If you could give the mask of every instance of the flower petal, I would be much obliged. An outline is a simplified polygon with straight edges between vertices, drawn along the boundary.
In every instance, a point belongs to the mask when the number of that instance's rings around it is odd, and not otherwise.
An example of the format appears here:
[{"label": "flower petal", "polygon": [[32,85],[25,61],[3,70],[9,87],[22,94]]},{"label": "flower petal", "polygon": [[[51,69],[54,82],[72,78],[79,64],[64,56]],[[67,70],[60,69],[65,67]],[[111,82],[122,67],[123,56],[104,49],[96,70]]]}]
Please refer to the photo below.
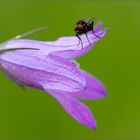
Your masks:
[{"label": "flower petal", "polygon": [[96,33],[100,31],[101,31],[102,24],[101,20],[100,22],[97,22],[99,23],[95,26],[94,31]]},{"label": "flower petal", "polygon": [[[93,47],[94,47],[95,43],[100,40],[106,33],[107,32],[107,28],[105,29],[104,30],[97,33],[96,32],[96,36],[92,33],[92,31],[87,33],[88,39],[87,38],[85,34],[81,35],[80,34],[81,41],[82,39],[82,44],[78,45],[79,41],[80,40],[76,37],[75,36],[71,37],[64,37],[60,38],[57,40],[53,42],[51,42],[51,44],[55,44],[57,46],[61,45],[61,49],[60,49],[56,51],[50,52],[54,55],[60,56],[65,58],[70,59],[80,57],[80,56],[85,54],[86,53]],[[95,37],[97,36],[101,37],[101,38]],[[88,40],[89,38],[89,42]],[[89,43],[90,41],[90,45]]]},{"label": "flower petal", "polygon": [[12,74],[4,68],[2,67],[0,67],[0,71],[1,69],[5,76],[6,76],[11,80],[17,84],[24,89],[27,87],[29,86],[25,83],[27,82],[21,81],[21,80],[17,78]]},{"label": "flower petal", "polygon": [[86,89],[84,91],[76,93],[71,93],[71,95],[77,98],[84,99],[100,99],[106,96],[107,94],[106,95],[106,90],[102,83],[93,76],[88,73],[84,71],[81,71],[84,77],[85,77],[86,83]]},{"label": "flower petal", "polygon": [[32,55],[29,50],[24,50],[26,51],[16,51],[6,52],[0,55],[0,64],[16,78],[21,81],[25,82],[29,85],[33,87],[40,88],[42,88],[42,84],[43,86],[44,84],[47,89],[53,89],[61,91],[66,91],[70,92],[79,91],[83,90],[85,87],[85,80],[81,74],[81,72],[76,68],[74,64],[69,61],[57,56],[50,56],[52,55],[47,56],[42,54],[42,55],[37,51]]},{"label": "flower petal", "polygon": [[62,94],[55,92],[50,92],[52,91],[48,92],[55,98],[58,100],[58,101],[68,113],[71,116],[80,123],[92,129],[96,130],[96,122],[91,112],[87,106],[77,100],[73,97],[67,94]]},{"label": "flower petal", "polygon": [[[87,38],[85,34],[80,35],[81,41],[82,39],[82,45],[81,42],[78,46],[79,40],[76,36],[62,37],[55,41],[45,42],[47,41],[26,40],[28,39],[26,39],[12,40],[4,43],[3,45],[2,43],[2,49],[15,48],[30,48],[39,49],[42,53],[46,55],[50,54],[54,55],[59,56],[70,59],[71,58],[75,58],[80,56],[84,54],[89,51],[96,42],[102,38],[98,38],[101,37],[103,37],[106,33],[107,32],[107,28],[101,31],[100,29],[101,27],[101,23],[100,23],[96,26],[95,27],[95,31],[96,37],[91,31],[87,33],[88,39]],[[89,42],[88,40],[89,38]],[[100,37],[97,37],[98,36]]]}]

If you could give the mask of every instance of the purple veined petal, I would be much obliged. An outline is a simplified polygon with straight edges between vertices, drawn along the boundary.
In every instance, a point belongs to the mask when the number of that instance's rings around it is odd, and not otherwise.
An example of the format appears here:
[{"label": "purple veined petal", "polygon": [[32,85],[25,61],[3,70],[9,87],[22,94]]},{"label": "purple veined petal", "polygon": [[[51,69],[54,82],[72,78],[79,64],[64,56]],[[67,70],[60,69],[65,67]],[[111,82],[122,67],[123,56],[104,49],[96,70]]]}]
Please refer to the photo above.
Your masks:
[{"label": "purple veined petal", "polygon": [[52,55],[47,56],[42,54],[42,56],[39,51],[34,52],[34,56],[30,51],[24,50],[26,51],[14,51],[6,52],[0,55],[0,63],[2,67],[8,71],[17,79],[26,83],[30,86],[42,89],[42,85],[46,87],[46,89],[53,89],[61,91],[66,91],[70,92],[79,91],[83,90],[85,87],[85,80],[81,74],[81,72],[69,61],[57,56],[50,56]]},{"label": "purple veined petal", "polygon": [[[75,94],[75,92],[71,93],[71,95],[79,99],[93,100],[105,98],[103,97],[107,96],[106,88],[104,86],[98,79],[87,72],[82,70],[81,69],[81,73],[85,79],[86,83],[86,87],[84,91],[80,92],[76,92]],[[71,60],[72,63],[78,68],[79,68],[79,64],[74,60]],[[69,93],[65,93],[63,94],[67,94]]]},{"label": "purple veined petal", "polygon": [[80,92],[74,92],[70,93],[66,92],[62,92],[60,93],[59,91],[59,94],[63,93],[64,94],[69,94],[74,97],[78,99],[91,100],[95,100],[105,98],[103,97],[107,96],[107,93],[105,88],[103,84],[96,78],[88,73],[84,71],[81,71],[81,72],[84,77],[86,81],[86,86],[85,90],[84,90]]},{"label": "purple veined petal", "polygon": [[85,77],[86,83],[86,89],[84,91],[75,93],[71,93],[71,95],[77,98],[82,99],[90,99],[88,100],[95,99],[99,99],[103,98],[107,95],[106,90],[103,84],[97,79],[95,77],[84,71],[81,71],[84,77]]},{"label": "purple veined petal", "polygon": [[59,93],[58,93],[54,91],[53,92],[51,91],[48,92],[62,105],[66,112],[77,121],[82,124],[94,130],[96,130],[96,122],[91,112],[88,107],[79,101],[75,98],[67,94]]},{"label": "purple veined petal", "polygon": [[[91,31],[87,33],[89,39],[90,40],[88,41],[86,35],[84,34],[79,36],[82,40],[82,44],[78,45],[79,41],[79,40],[76,36],[72,36],[62,37],[55,41],[47,41],[49,42],[43,41],[30,40],[24,39],[17,39],[6,42],[0,46],[3,48],[1,49],[18,48],[30,48],[39,49],[40,52],[46,55],[50,54],[63,57],[64,58],[69,58],[67,59],[74,58],[75,58],[85,54],[87,52],[94,46],[97,41],[101,39],[101,38],[96,37]],[[96,34],[98,36],[102,37],[106,34],[107,30],[107,28],[103,29],[105,30],[100,30],[101,26],[100,22],[95,28]],[[88,43],[90,42],[92,44],[92,46]],[[83,43],[83,48],[82,46]]]},{"label": "purple veined petal", "polygon": [[11,80],[17,84],[24,89],[27,87],[29,87],[29,85],[28,85],[23,81],[21,81],[21,80],[17,78],[4,68],[0,66],[0,69],[4,74],[6,76]]}]

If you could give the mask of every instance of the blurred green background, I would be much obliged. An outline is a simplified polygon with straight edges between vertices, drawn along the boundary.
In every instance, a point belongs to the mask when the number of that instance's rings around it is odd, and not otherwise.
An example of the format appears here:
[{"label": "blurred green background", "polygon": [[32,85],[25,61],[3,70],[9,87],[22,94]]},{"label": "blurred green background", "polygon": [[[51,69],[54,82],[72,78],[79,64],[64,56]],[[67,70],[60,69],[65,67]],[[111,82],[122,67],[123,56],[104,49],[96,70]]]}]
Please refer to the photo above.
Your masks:
[{"label": "blurred green background", "polygon": [[101,20],[103,21],[104,27],[109,27],[109,31],[103,39],[97,43],[95,48],[87,54],[77,59],[82,68],[99,78],[105,85],[109,94],[104,100],[88,101],[84,101],[92,110],[97,122],[97,131],[95,132],[80,124],[70,117],[56,101],[46,93],[42,91],[31,89],[24,91],[14,83],[7,78],[0,72],[0,139],[42,139],[49,140],[53,139],[55,140],[59,139],[76,140],[107,140],[111,139],[115,140],[130,139],[140,139],[140,68],[139,64],[140,58],[140,1],[107,1],[105,0],[95,1],[40,1],[34,0],[24,1],[0,0],[0,41],[2,42],[21,33],[43,25],[46,25],[50,28],[46,31],[32,35],[27,38],[41,40],[54,40],[61,36],[69,36],[74,35],[73,27],[76,21],[83,18],[97,16],[96,21]]}]

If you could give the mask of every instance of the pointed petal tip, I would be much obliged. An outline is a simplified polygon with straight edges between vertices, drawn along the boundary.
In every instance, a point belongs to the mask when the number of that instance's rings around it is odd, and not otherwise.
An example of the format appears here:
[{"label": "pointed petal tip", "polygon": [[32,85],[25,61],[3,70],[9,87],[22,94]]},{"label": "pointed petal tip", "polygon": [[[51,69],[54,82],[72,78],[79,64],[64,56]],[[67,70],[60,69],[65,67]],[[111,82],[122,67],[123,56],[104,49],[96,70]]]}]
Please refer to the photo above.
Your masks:
[{"label": "pointed petal tip", "polygon": [[96,124],[96,122],[93,122],[93,124],[85,125],[94,131],[98,130],[97,129]]},{"label": "pointed petal tip", "polygon": [[102,91],[98,91],[94,93],[98,94],[96,95],[98,96],[94,97],[94,100],[98,100],[106,98],[108,96],[107,92]]},{"label": "pointed petal tip", "polygon": [[96,125],[94,124],[86,125],[88,124],[82,124],[85,126],[94,131],[98,130],[97,129]]},{"label": "pointed petal tip", "polygon": [[94,123],[83,123],[84,126],[89,127],[87,128],[94,130],[92,131],[96,131],[97,127],[96,126],[96,122],[92,122]]},{"label": "pointed petal tip", "polygon": [[96,39],[94,43],[101,39],[102,38],[103,38],[106,33],[107,33],[108,29],[109,28],[104,28],[104,29],[97,32],[96,35],[98,35],[100,38],[96,37],[95,36]]},{"label": "pointed petal tip", "polygon": [[98,100],[106,98],[108,95],[107,93],[103,93],[101,97],[100,95],[100,99],[99,97]]},{"label": "pointed petal tip", "polygon": [[107,97],[108,96],[107,92],[104,92],[103,94],[103,98]]},{"label": "pointed petal tip", "polygon": [[102,32],[103,32],[103,34],[104,36],[107,32],[109,28],[107,27],[108,28],[104,28]]},{"label": "pointed petal tip", "polygon": [[96,122],[95,118],[92,118],[89,123],[87,120],[85,123],[85,121],[82,123],[80,124],[82,124],[90,129],[94,130],[95,132],[97,128],[96,126]]},{"label": "pointed petal tip", "polygon": [[109,27],[105,27],[107,28],[103,29],[107,32],[109,29]]},{"label": "pointed petal tip", "polygon": [[96,126],[95,126],[92,128],[95,132],[97,130]]},{"label": "pointed petal tip", "polygon": [[101,85],[100,86],[100,90],[98,90],[99,95],[100,93],[100,98],[98,99],[106,98],[104,97],[108,96],[107,92],[108,93],[106,90],[106,89],[102,83],[100,83]]},{"label": "pointed petal tip", "polygon": [[103,91],[98,91],[98,92],[100,95],[98,99],[102,99],[108,96],[106,89],[106,88],[103,87],[103,89],[100,89]]},{"label": "pointed petal tip", "polygon": [[[89,118],[86,118],[86,120],[83,125],[84,125],[93,130],[96,131],[96,127],[97,129],[96,125],[96,121],[93,115],[92,115],[91,116],[90,120]],[[91,114],[92,114],[92,113],[93,112],[89,111]]]}]

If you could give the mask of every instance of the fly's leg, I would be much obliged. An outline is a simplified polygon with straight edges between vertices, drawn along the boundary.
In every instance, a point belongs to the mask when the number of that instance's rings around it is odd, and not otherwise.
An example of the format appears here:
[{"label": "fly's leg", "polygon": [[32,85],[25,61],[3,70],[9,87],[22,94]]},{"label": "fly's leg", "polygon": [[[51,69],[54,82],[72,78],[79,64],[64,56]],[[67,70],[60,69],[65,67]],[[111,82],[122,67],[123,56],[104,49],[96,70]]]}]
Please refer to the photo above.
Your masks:
[{"label": "fly's leg", "polygon": [[94,21],[90,24],[92,24],[92,32],[97,38],[101,38],[102,37],[98,36],[95,34],[93,24],[94,26]]},{"label": "fly's leg", "polygon": [[[91,45],[91,44],[88,37],[87,32],[88,34],[88,27],[86,27],[85,34],[88,41],[90,45]],[[90,26],[93,26],[93,22],[91,23],[92,25]]]},{"label": "fly's leg", "polygon": [[77,45],[78,47],[81,43],[83,49],[83,45],[82,40],[79,36],[80,35],[76,35],[77,38],[78,36],[79,41]]},{"label": "fly's leg", "polygon": [[90,45],[91,45],[91,44],[88,37],[87,33],[85,34]]}]

